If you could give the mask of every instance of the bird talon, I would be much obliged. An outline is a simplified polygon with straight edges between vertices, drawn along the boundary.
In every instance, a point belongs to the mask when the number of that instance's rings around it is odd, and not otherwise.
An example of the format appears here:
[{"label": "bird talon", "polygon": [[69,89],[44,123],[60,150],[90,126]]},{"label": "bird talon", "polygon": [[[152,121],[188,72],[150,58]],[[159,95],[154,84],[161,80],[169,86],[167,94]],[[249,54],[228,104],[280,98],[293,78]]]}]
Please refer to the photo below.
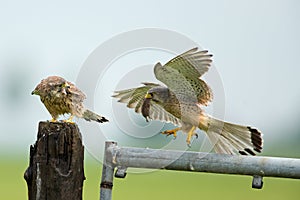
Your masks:
[{"label": "bird talon", "polygon": [[191,139],[194,134],[198,139],[198,137],[197,133],[194,132],[196,128],[194,125],[189,131],[187,135],[187,137],[186,141],[189,148],[191,147]]},{"label": "bird talon", "polygon": [[53,118],[49,121],[52,122],[56,122],[58,121],[54,118]]},{"label": "bird talon", "polygon": [[71,115],[67,120],[63,120],[63,122],[73,124],[75,124],[75,122],[73,122],[73,115]]},{"label": "bird talon", "polygon": [[171,134],[161,132],[161,134],[166,134],[166,138]]},{"label": "bird talon", "polygon": [[162,134],[166,134],[166,138],[167,137],[171,135],[175,136],[174,137],[174,140],[177,136],[177,135],[175,131],[169,130],[171,131],[164,131],[160,133]]},{"label": "bird talon", "polygon": [[63,122],[73,124],[74,124],[76,123],[71,120],[67,119],[68,120],[63,120]]},{"label": "bird talon", "polygon": [[176,129],[168,130],[161,132],[161,134],[166,134],[166,138],[167,137],[171,135],[175,136],[174,137],[175,140],[177,136],[177,131],[181,129],[179,128],[174,128]]}]

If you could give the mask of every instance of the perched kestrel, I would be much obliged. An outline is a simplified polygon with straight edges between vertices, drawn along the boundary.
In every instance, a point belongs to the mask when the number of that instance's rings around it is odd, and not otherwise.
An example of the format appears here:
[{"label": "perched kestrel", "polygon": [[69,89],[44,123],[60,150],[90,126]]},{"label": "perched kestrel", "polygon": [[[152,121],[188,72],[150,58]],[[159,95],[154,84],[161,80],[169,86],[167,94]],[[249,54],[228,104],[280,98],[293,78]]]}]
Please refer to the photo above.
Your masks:
[{"label": "perched kestrel", "polygon": [[198,128],[206,132],[209,139],[217,153],[237,154],[248,155],[255,155],[255,151],[261,153],[263,144],[262,135],[260,131],[249,126],[243,126],[221,121],[210,116],[201,109],[201,106],[207,106],[213,96],[210,88],[200,77],[208,70],[212,62],[211,57],[213,56],[206,51],[199,51],[196,47],[172,59],[164,65],[157,63],[154,67],[154,73],[157,79],[165,84],[165,86],[154,83],[144,83],[141,87],[118,91],[115,91],[114,97],[119,98],[118,102],[127,103],[127,107],[135,109],[135,112],[140,113],[147,119],[157,120],[174,123],[178,128],[161,132],[164,134],[176,136],[176,132],[180,130],[187,133],[186,143],[190,146],[192,136],[198,136],[194,131]]},{"label": "perched kestrel", "polygon": [[86,97],[84,93],[80,90],[72,83],[67,81],[63,78],[58,76],[50,76],[41,81],[31,93],[33,95],[39,95],[41,100],[51,115],[52,117],[52,122],[56,122],[59,115],[71,114],[68,120],[64,121],[73,123],[72,120],[74,116],[81,118],[83,118],[88,121],[92,120],[101,123],[109,121],[104,117],[99,115],[85,108],[83,101]]}]

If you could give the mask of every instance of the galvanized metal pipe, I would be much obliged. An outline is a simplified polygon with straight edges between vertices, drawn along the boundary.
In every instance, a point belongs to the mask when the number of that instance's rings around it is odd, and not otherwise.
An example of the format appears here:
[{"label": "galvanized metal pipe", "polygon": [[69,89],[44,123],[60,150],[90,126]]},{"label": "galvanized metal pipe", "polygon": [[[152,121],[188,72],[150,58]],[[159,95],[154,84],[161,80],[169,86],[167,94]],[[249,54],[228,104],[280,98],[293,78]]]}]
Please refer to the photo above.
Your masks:
[{"label": "galvanized metal pipe", "polygon": [[104,160],[102,172],[100,199],[103,200],[111,200],[112,196],[113,176],[114,170],[116,167],[119,169],[116,173],[116,177],[125,178],[127,167],[175,170],[201,172],[229,174],[249,175],[253,176],[252,188],[261,188],[263,183],[262,181],[262,177],[275,177],[300,179],[300,159],[274,157],[252,156],[233,155],[209,153],[183,151],[165,150],[138,148],[118,147],[116,142],[106,142]]},{"label": "galvanized metal pipe", "polygon": [[105,152],[103,165],[102,170],[102,174],[100,186],[100,200],[111,200],[112,198],[113,179],[114,173],[114,168],[115,168],[110,161],[112,160],[110,152],[109,153],[108,149],[115,147],[116,143],[112,142],[106,142],[105,147]]},{"label": "galvanized metal pipe", "polygon": [[139,168],[165,169],[172,170],[179,170],[199,172],[204,172],[228,174],[251,175],[256,175],[268,177],[276,177],[300,179],[300,159],[274,157],[252,156],[233,155],[209,153],[193,152],[186,152],[178,151],[136,148],[119,147],[115,145],[108,148],[107,152],[111,157],[111,163],[116,166]]}]

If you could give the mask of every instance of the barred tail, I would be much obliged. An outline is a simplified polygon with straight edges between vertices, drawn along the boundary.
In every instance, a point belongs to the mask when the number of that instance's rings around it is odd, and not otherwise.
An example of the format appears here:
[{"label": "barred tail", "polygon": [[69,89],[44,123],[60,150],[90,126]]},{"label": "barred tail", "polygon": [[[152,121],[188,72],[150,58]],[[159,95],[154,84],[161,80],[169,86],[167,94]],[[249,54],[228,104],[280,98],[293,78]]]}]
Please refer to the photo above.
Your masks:
[{"label": "barred tail", "polygon": [[226,122],[207,116],[201,117],[199,128],[206,131],[208,137],[210,141],[214,147],[214,150],[218,153],[234,154],[249,155],[256,155],[256,153],[254,152],[261,153],[263,146],[263,141],[261,132],[255,128],[249,126],[245,126],[233,124]]},{"label": "barred tail", "polygon": [[104,117],[97,114],[87,109],[87,110],[84,111],[83,116],[82,116],[85,120],[89,121],[93,120],[92,121],[100,122],[98,123],[108,122],[109,120]]}]

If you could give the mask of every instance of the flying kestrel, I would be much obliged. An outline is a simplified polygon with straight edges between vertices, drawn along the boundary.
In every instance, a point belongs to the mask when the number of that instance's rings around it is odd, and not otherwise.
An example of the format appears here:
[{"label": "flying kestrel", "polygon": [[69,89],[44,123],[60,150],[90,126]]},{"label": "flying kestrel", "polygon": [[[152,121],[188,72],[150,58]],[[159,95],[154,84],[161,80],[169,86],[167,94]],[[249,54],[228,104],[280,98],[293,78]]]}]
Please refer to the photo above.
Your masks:
[{"label": "flying kestrel", "polygon": [[58,117],[65,114],[70,114],[70,118],[64,121],[67,122],[73,123],[72,119],[75,116],[79,118],[83,118],[88,121],[92,120],[101,123],[109,121],[104,117],[99,115],[85,108],[83,101],[86,97],[84,93],[80,90],[72,83],[67,81],[63,78],[58,76],[50,76],[41,81],[31,93],[33,95],[39,95],[41,100],[51,115],[52,117],[52,122],[56,122]]},{"label": "flying kestrel", "polygon": [[206,51],[199,51],[197,47],[190,50],[172,59],[164,65],[157,63],[154,67],[154,73],[157,79],[165,84],[165,86],[154,83],[144,83],[141,87],[118,91],[115,91],[114,97],[119,99],[118,102],[127,103],[127,107],[134,108],[136,113],[141,113],[146,119],[159,120],[165,122],[170,122],[177,126],[175,129],[162,132],[163,134],[176,136],[176,132],[180,130],[187,134],[186,142],[190,146],[192,136],[198,136],[194,131],[198,128],[206,132],[209,139],[214,148],[215,152],[230,154],[255,155],[255,152],[261,153],[263,144],[262,135],[258,129],[247,126],[243,126],[221,121],[210,116],[201,109],[201,106],[207,106],[213,96],[210,88],[200,77],[208,70],[212,62],[211,57],[213,56]]}]

